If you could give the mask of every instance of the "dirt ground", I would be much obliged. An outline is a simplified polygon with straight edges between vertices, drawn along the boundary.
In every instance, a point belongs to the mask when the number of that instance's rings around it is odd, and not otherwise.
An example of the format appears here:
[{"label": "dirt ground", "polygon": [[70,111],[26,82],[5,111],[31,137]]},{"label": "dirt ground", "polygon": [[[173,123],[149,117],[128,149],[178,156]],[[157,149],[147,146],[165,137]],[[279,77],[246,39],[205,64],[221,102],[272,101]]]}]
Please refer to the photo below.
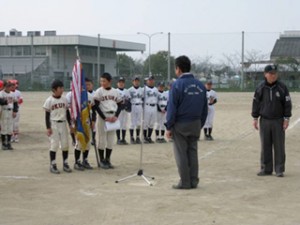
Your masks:
[{"label": "dirt ground", "polygon": [[[20,143],[13,143],[14,151],[0,151],[0,225],[69,225],[100,224],[115,225],[119,224],[130,225],[170,224],[175,225],[184,224],[219,225],[223,224],[238,225],[300,225],[300,149],[299,145],[300,123],[300,93],[292,93],[293,112],[286,138],[286,146],[287,156],[285,178],[269,177],[258,177],[260,146],[258,132],[252,128],[251,109],[252,93],[219,93],[219,101],[216,107],[216,114],[213,134],[215,142],[204,141],[202,136],[199,145],[200,175],[200,188],[191,190],[172,190],[171,185],[178,183],[178,176],[173,154],[172,143],[144,145],[143,158],[143,167],[145,175],[154,176],[153,186],[149,186],[140,176],[118,183],[114,181],[135,173],[139,170],[140,145],[115,146],[112,157],[112,161],[116,168],[112,170],[104,170],[96,168],[95,152],[93,148],[89,158],[95,169],[91,171],[74,171],[70,174],[53,175],[49,172],[48,139],[46,135],[42,106],[49,93],[32,93],[28,92],[24,94],[24,103],[21,108],[21,128]],[[73,150],[70,150],[69,164],[73,166],[74,160]],[[62,166],[62,157],[59,153],[57,159],[59,170]]]}]

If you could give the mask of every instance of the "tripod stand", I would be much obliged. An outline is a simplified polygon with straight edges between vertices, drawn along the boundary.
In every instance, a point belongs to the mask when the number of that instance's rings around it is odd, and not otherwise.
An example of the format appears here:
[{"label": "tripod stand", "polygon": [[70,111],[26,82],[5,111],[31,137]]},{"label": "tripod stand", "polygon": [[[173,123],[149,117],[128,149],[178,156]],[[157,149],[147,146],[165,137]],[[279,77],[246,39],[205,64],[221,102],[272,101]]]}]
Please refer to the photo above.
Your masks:
[{"label": "tripod stand", "polygon": [[[154,180],[155,178],[153,177],[144,175],[143,168],[142,170],[143,160],[143,141],[141,141],[140,155],[139,168],[137,172],[133,174],[115,181],[115,183],[118,183],[129,179],[135,177],[139,176],[144,179],[144,180],[148,185],[153,186],[153,185],[150,181],[150,179]],[[144,119],[145,109],[146,87],[146,81],[144,78],[144,94],[143,109],[142,114],[141,127],[141,131],[143,131],[144,125]]]}]

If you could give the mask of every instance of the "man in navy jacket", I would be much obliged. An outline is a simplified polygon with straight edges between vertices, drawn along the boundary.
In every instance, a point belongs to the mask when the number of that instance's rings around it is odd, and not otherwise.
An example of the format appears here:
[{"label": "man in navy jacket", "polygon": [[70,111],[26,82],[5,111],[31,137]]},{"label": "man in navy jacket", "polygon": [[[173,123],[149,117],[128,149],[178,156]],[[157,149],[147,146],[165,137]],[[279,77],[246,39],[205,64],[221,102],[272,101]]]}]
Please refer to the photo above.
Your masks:
[{"label": "man in navy jacket", "polygon": [[166,134],[168,138],[173,138],[174,142],[174,153],[176,162],[178,169],[180,180],[178,184],[173,186],[174,189],[185,189],[196,188],[199,182],[198,173],[198,148],[197,143],[200,135],[200,131],[204,124],[207,116],[207,107],[206,90],[203,84],[190,73],[191,63],[188,57],[184,56],[181,56],[175,59],[175,72],[178,79],[173,84],[169,94],[169,99],[167,107],[167,119],[166,126],[167,130]]}]

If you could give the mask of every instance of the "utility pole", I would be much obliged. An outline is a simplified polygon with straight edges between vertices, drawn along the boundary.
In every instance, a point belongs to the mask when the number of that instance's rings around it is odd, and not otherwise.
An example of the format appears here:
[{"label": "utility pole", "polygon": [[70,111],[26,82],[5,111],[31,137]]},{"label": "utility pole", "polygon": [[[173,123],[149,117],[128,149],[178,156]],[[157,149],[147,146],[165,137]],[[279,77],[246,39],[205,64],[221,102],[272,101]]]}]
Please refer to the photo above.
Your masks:
[{"label": "utility pole", "polygon": [[242,31],[242,47],[241,62],[241,89],[243,92],[244,88],[244,31]]},{"label": "utility pole", "polygon": [[168,73],[167,75],[168,79],[168,83],[171,79],[171,58],[170,60],[171,56],[171,45],[170,40],[171,42],[171,37],[170,37],[171,35],[169,31],[168,36]]},{"label": "utility pole", "polygon": [[98,41],[97,56],[97,81],[99,86],[100,78],[100,72],[101,74],[100,68],[101,70],[100,63],[100,56],[101,58],[100,45],[101,43],[100,34],[98,34]]},{"label": "utility pole", "polygon": [[29,89],[32,90],[33,88],[33,83],[34,67],[34,48],[33,43],[34,45],[33,40],[33,32],[30,37],[31,37],[31,70],[30,81],[30,85]]}]

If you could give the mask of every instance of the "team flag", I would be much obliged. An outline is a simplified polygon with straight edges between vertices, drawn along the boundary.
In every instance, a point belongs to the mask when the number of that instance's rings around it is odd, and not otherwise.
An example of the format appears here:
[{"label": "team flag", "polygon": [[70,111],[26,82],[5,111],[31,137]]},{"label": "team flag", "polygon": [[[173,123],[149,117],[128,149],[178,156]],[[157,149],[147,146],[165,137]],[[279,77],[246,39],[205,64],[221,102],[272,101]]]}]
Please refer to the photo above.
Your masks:
[{"label": "team flag", "polygon": [[85,80],[85,76],[84,71],[80,62],[80,60],[76,60],[73,68],[72,75],[71,90],[72,94],[71,107],[71,116],[74,122],[75,120],[76,136],[77,140],[79,141],[82,147],[82,150],[85,150],[88,143],[90,139],[90,129],[88,121],[89,121],[89,113],[90,107],[88,103],[88,94],[86,89]]}]

